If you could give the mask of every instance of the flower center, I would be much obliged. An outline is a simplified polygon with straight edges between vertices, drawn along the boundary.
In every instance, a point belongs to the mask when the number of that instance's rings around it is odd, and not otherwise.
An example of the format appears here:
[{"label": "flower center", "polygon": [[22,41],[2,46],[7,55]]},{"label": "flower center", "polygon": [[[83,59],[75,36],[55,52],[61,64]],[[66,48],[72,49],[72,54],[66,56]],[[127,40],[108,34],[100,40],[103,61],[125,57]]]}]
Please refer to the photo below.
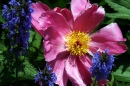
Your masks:
[{"label": "flower center", "polygon": [[72,32],[66,35],[67,43],[66,41],[66,45],[68,49],[68,51],[69,51],[71,55],[81,56],[87,53],[87,52],[89,48],[89,43],[91,40],[92,39],[88,36],[89,35],[83,32],[77,31],[72,31]]}]

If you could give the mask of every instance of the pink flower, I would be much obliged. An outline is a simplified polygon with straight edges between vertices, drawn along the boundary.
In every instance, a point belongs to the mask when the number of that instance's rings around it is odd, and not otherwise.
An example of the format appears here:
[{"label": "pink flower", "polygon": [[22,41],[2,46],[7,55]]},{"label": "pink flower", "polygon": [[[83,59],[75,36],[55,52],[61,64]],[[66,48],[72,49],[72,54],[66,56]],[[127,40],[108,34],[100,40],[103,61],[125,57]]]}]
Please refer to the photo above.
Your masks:
[{"label": "pink flower", "polygon": [[104,17],[105,13],[104,9],[100,6],[99,9],[97,4],[93,4],[91,5],[88,0],[72,0],[71,2],[71,6],[72,14],[67,8],[61,9],[57,7],[52,10],[49,9],[46,5],[39,2],[35,4],[32,5],[32,6],[34,10],[34,14],[32,14],[33,20],[32,24],[36,31],[44,37],[44,42],[43,40],[44,46],[44,55],[45,59],[48,63],[53,68],[53,72],[55,72],[57,76],[57,80],[56,83],[60,86],[66,86],[68,78],[71,82],[72,82],[74,86],[84,86],[89,85],[92,83],[91,76],[89,69],[90,68],[92,63],[90,55],[93,55],[94,52],[98,50],[102,51],[106,49],[107,48],[109,49],[111,54],[120,54],[125,52],[126,50],[126,46],[122,43],[127,39],[123,38],[121,31],[120,30],[120,29],[116,23],[112,23],[103,28],[96,32],[92,33],[96,27],[100,24]]},{"label": "pink flower", "polygon": [[[32,16],[32,25],[37,32],[41,35],[43,35],[43,31],[48,27],[49,23],[50,22],[45,22],[47,21],[46,17],[41,17],[43,16],[47,16],[43,14],[47,11],[51,11],[51,9],[45,4],[40,3],[42,2],[36,2],[38,3],[33,3],[31,7],[32,7],[34,11],[31,16]],[[44,20],[44,24],[43,22]]]}]

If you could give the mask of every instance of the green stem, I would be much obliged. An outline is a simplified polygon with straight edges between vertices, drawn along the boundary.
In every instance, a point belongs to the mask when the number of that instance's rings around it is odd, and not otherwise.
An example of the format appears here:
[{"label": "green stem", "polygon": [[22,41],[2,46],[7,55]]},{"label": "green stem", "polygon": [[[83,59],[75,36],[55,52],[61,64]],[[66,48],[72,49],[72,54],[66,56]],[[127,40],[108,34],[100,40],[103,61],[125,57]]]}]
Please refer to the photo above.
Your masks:
[{"label": "green stem", "polygon": [[16,56],[16,83],[18,86],[18,56]]},{"label": "green stem", "polygon": [[96,86],[96,79],[94,79],[94,82],[92,86]]}]

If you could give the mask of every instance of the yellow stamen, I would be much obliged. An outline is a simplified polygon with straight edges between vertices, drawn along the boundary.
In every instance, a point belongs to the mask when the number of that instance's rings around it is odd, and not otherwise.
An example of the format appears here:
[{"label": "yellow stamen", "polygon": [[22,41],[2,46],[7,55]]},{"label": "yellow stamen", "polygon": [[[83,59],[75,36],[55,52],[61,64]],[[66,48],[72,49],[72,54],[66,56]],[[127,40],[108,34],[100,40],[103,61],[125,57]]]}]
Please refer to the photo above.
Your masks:
[{"label": "yellow stamen", "polygon": [[91,39],[88,34],[84,33],[85,32],[76,31],[72,31],[71,33],[66,35],[66,41],[67,39],[66,44],[66,45],[68,49],[68,51],[69,51],[71,55],[81,56],[85,54],[86,54],[89,49],[89,43],[91,40]]}]

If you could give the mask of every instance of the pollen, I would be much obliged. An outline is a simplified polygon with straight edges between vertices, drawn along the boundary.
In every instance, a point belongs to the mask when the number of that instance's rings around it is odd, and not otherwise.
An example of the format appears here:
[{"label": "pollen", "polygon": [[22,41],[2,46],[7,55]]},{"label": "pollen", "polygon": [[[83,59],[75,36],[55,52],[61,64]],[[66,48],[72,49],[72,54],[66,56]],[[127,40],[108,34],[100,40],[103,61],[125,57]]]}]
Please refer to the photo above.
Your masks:
[{"label": "pollen", "polygon": [[71,55],[82,56],[86,54],[89,49],[89,44],[91,40],[91,39],[88,34],[84,33],[85,32],[76,31],[72,31],[72,32],[66,35],[66,44],[67,48]]}]

